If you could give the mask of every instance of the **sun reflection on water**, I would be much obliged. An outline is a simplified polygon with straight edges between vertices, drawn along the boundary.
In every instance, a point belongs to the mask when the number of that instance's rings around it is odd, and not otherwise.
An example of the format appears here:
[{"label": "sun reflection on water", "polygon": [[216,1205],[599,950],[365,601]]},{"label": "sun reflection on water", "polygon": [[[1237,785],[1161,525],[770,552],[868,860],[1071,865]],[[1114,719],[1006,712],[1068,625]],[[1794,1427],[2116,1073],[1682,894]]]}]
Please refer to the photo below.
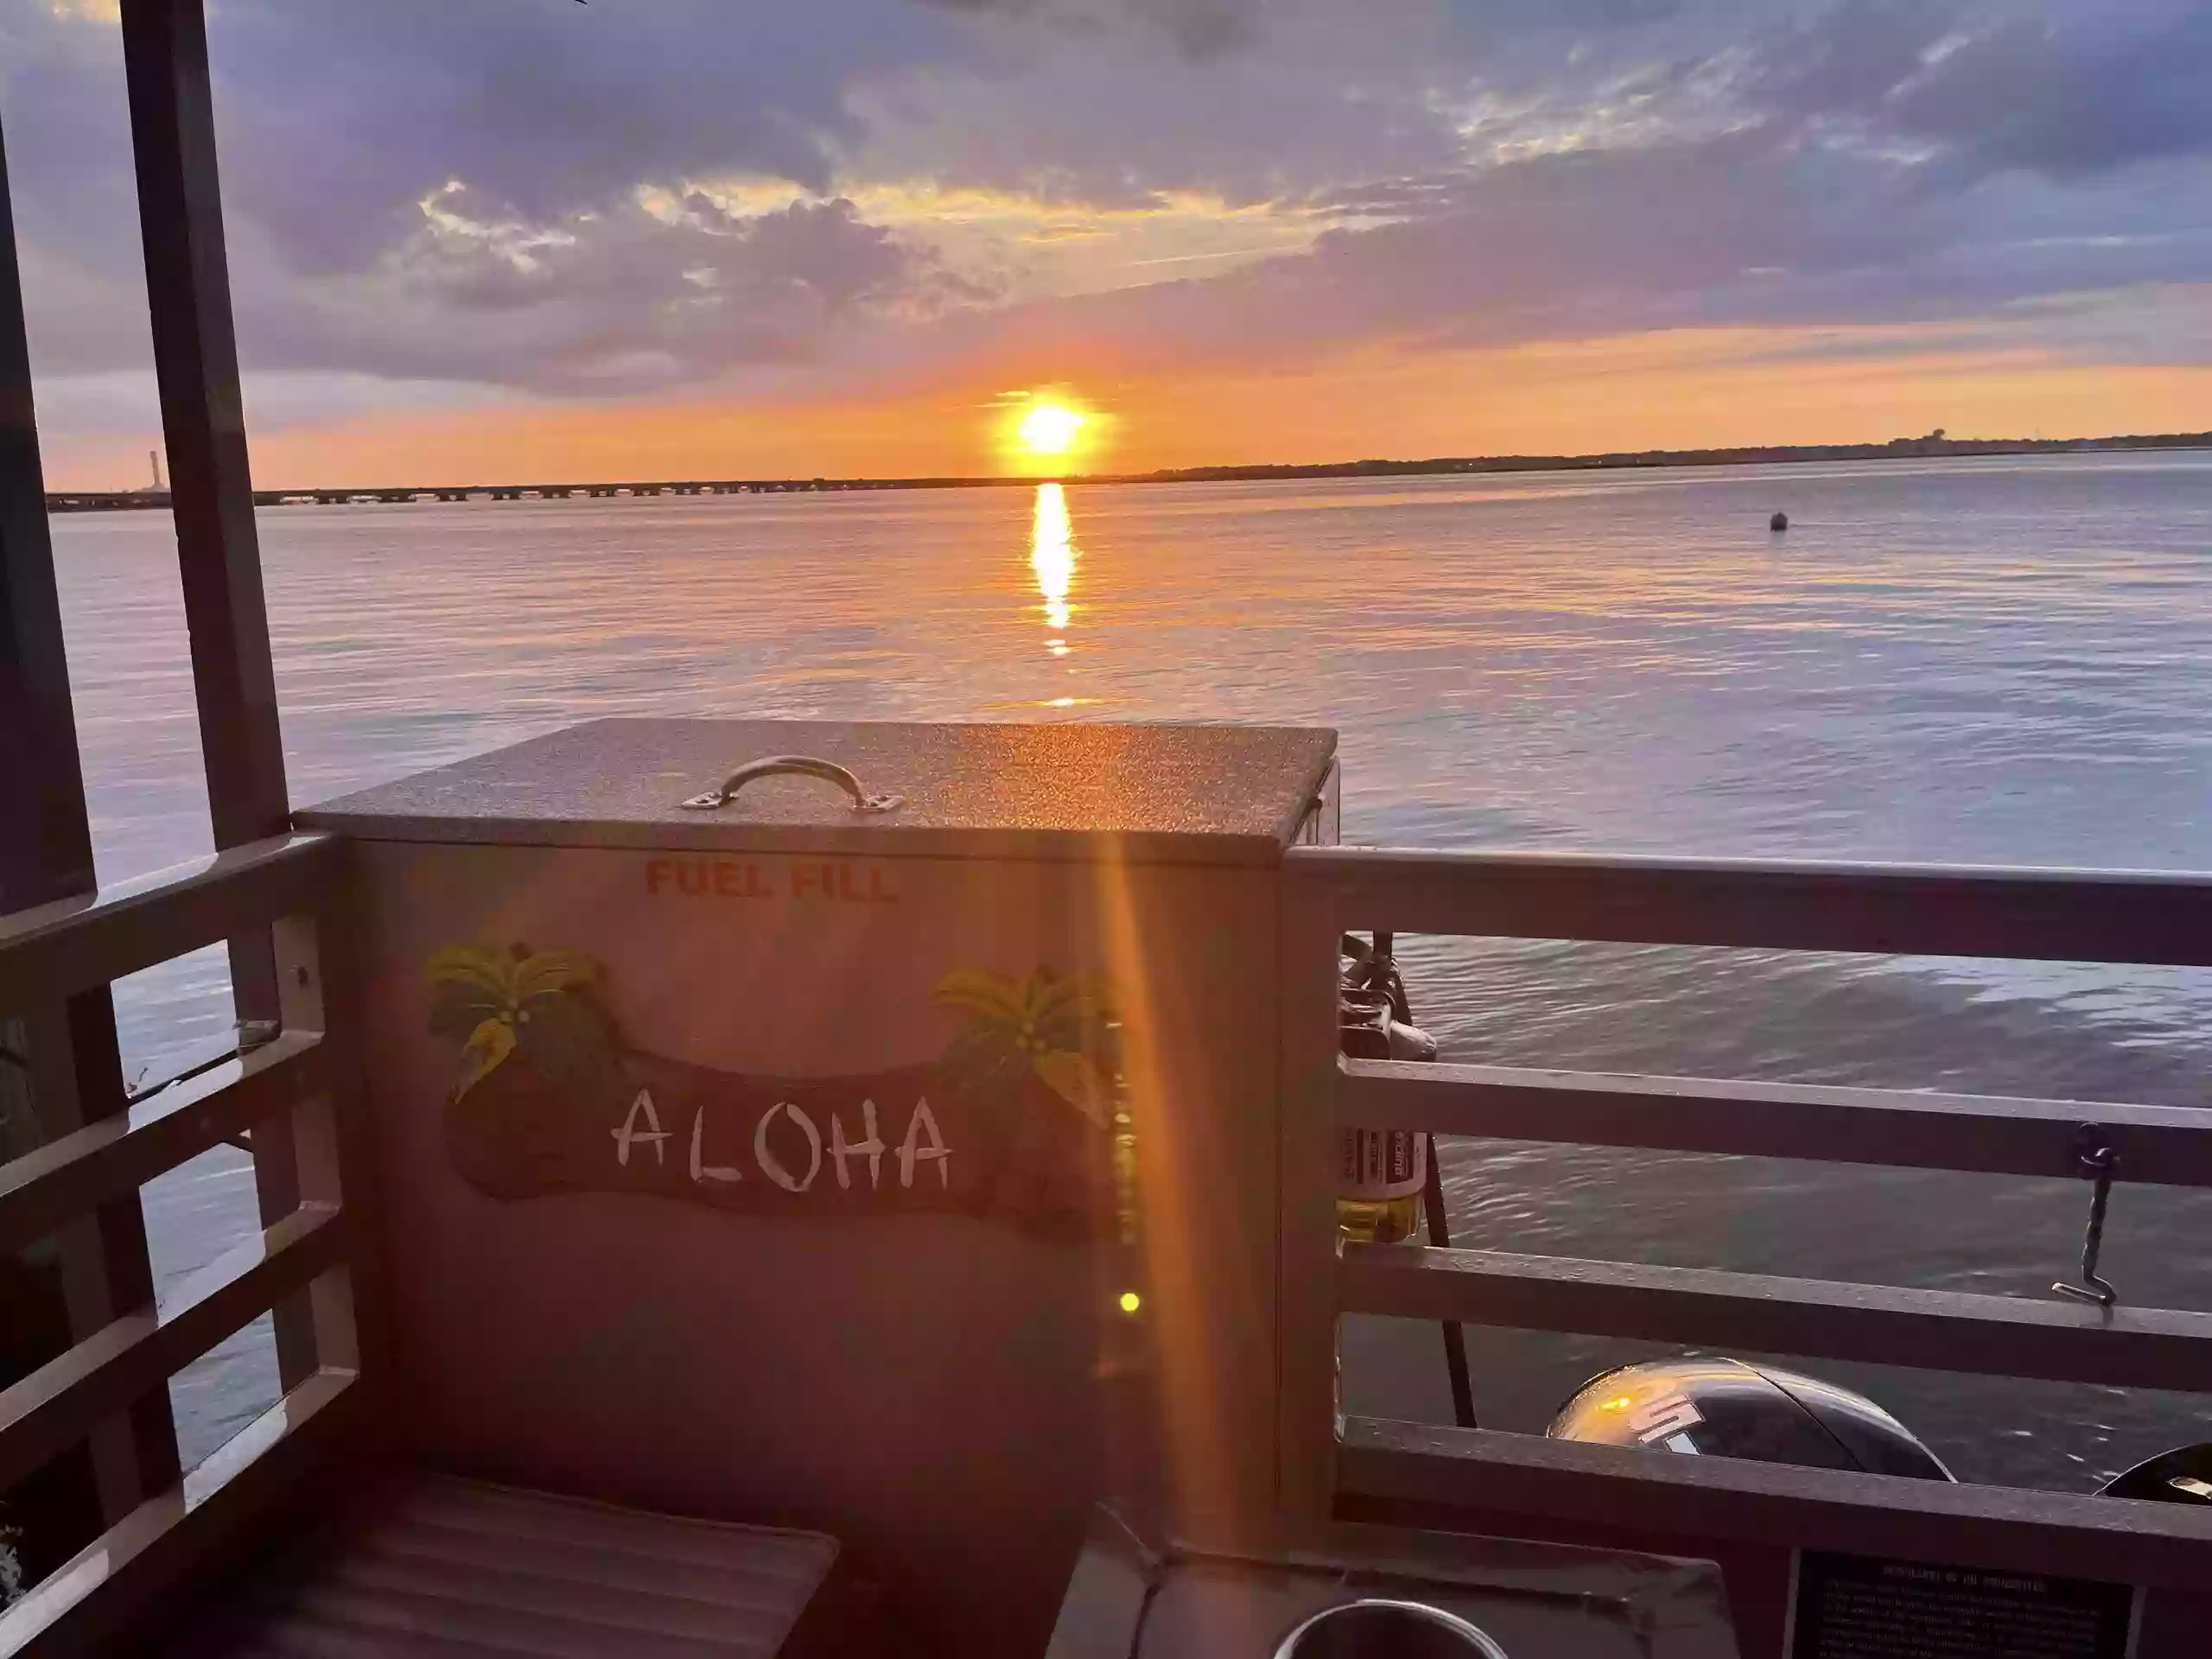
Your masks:
[{"label": "sun reflection on water", "polygon": [[1033,526],[1031,562],[1043,600],[1042,609],[1048,626],[1056,636],[1046,643],[1055,655],[1065,655],[1069,647],[1062,636],[1069,627],[1072,611],[1069,599],[1077,556],[1062,484],[1047,481],[1038,486]]}]

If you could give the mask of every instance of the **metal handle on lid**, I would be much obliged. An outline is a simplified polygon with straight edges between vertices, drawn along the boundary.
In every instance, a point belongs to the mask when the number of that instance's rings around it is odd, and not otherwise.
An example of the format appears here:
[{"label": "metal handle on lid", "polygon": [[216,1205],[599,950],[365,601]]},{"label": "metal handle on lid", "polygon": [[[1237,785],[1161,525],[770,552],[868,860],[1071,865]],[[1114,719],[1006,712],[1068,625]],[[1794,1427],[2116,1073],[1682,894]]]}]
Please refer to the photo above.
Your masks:
[{"label": "metal handle on lid", "polygon": [[834,762],[809,755],[779,755],[755,760],[734,770],[719,787],[683,800],[679,805],[687,810],[716,810],[730,804],[742,786],[758,779],[773,775],[798,775],[816,778],[837,785],[850,798],[855,810],[878,814],[895,810],[904,804],[902,797],[893,794],[868,794],[853,772]]}]

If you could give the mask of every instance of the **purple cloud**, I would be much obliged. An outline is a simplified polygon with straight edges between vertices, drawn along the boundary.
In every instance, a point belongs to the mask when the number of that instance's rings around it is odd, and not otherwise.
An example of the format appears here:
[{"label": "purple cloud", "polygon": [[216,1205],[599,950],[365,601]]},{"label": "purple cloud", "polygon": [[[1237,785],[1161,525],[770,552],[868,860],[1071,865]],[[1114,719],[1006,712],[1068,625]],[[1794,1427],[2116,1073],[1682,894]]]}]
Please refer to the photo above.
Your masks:
[{"label": "purple cloud", "polygon": [[[241,338],[251,370],[579,394],[730,385],[760,369],[854,384],[1075,354],[1136,368],[1285,363],[1363,341],[1488,346],[1692,325],[1897,321],[1976,315],[2064,295],[2204,281],[2212,264],[2212,11],[2166,0],[1807,0],[1782,10],[1749,0],[872,0],[736,9],[717,0],[594,6],[404,0],[231,0],[212,24]],[[0,0],[0,77],[42,372],[84,376],[143,361],[128,163],[113,28],[35,0]],[[1258,245],[1157,244],[1147,217],[1251,215]],[[1047,264],[1042,249],[1131,238],[1122,265]]]}]

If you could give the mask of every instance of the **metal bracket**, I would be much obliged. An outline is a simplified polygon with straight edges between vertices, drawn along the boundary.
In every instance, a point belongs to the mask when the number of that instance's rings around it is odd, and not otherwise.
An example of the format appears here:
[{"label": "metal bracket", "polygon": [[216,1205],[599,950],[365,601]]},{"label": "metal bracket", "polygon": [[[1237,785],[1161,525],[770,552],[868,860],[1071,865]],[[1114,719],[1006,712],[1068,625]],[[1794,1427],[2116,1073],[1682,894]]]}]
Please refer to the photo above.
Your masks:
[{"label": "metal bracket", "polygon": [[801,755],[782,755],[762,758],[734,770],[719,787],[683,800],[679,804],[683,810],[715,810],[729,804],[741,788],[757,779],[774,775],[798,775],[819,779],[836,785],[849,797],[855,811],[886,814],[904,805],[904,798],[894,794],[868,794],[855,774],[846,767],[824,759]]},{"label": "metal bracket", "polygon": [[2117,1289],[2097,1272],[2112,1182],[2119,1155],[2101,1128],[2084,1124],[2078,1134],[2076,1157],[2082,1174],[2095,1180],[2081,1257],[2081,1285],[2061,1280],[2053,1283],[2052,1289],[2060,1294],[2107,1308],[2118,1301]]}]

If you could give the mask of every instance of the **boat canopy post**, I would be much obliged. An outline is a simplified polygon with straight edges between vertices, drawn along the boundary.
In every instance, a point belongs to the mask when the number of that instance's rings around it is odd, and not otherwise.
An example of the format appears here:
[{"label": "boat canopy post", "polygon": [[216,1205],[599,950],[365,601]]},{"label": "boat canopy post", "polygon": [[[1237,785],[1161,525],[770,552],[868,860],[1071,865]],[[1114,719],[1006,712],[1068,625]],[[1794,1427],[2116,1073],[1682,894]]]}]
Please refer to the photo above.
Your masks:
[{"label": "boat canopy post", "polygon": [[[207,46],[202,0],[123,0],[121,17],[152,334],[210,812],[216,849],[223,851],[284,834],[289,814],[226,262]],[[261,931],[229,941],[229,958],[237,1017],[249,1042],[276,1029],[283,1019],[272,938]],[[255,1168],[262,1219],[269,1226],[296,1209],[300,1197],[289,1122],[280,1118],[254,1130]],[[311,1319],[301,1298],[276,1310],[279,1376],[289,1389],[315,1370]]]},{"label": "boat canopy post", "polygon": [[[0,772],[9,805],[0,815],[0,915],[93,891],[96,879],[45,499],[17,254],[3,149],[0,149]],[[111,991],[103,984],[33,1006],[0,1007],[0,1042],[12,1059],[0,1069],[0,1104],[17,1106],[41,1143],[126,1111]],[[155,1296],[140,1201],[136,1189],[105,1201],[60,1232],[64,1298],[71,1339],[80,1343],[118,1319],[151,1308]],[[91,1442],[100,1510],[110,1525],[178,1478],[178,1453],[167,1397],[154,1396],[94,1429]]]}]

